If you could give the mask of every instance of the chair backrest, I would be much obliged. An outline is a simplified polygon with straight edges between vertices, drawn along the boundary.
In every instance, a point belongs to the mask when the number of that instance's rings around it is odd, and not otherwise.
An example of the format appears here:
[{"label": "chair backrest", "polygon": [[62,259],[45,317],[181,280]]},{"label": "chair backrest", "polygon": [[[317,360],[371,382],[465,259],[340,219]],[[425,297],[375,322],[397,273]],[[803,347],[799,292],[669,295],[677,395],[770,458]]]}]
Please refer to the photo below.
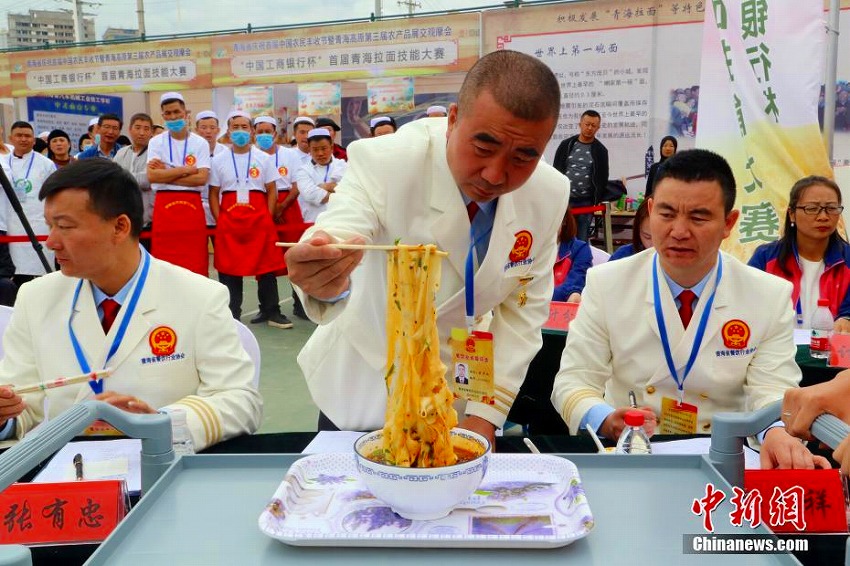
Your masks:
[{"label": "chair backrest", "polygon": [[607,262],[610,256],[607,252],[596,247],[590,246],[593,262],[592,260],[592,265],[595,266]]},{"label": "chair backrest", "polygon": [[259,389],[259,384],[261,364],[261,354],[259,345],[257,339],[249,328],[241,322],[234,319],[241,342],[248,354],[254,364],[254,375],[253,384],[255,388]]},{"label": "chair backrest", "polygon": [[3,343],[2,338],[8,325],[14,310],[13,308],[5,305],[0,305],[0,359],[4,358],[4,354]]}]

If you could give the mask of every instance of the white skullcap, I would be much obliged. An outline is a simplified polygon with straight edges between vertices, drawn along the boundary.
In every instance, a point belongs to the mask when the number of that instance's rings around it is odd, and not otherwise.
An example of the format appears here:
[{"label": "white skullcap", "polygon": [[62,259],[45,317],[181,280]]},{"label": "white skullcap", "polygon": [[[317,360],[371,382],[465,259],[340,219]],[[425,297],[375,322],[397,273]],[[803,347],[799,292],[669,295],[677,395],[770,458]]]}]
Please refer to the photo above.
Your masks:
[{"label": "white skullcap", "polygon": [[370,124],[370,128],[374,128],[378,125],[384,123],[389,123],[391,122],[391,118],[387,116],[380,116],[375,118],[371,119]]},{"label": "white skullcap", "polygon": [[94,126],[98,124],[99,118],[97,117],[91,118],[88,124],[89,127]]},{"label": "white skullcap", "polygon": [[242,117],[248,119],[251,123],[251,116],[247,112],[240,110],[235,110],[230,112],[227,116],[226,122],[229,123],[232,118],[237,117]]},{"label": "white skullcap", "polygon": [[167,92],[161,95],[160,102],[160,106],[164,103],[169,100],[178,100],[185,103],[185,101],[183,97],[180,93],[171,91],[172,92]]},{"label": "white skullcap", "polygon": [[330,134],[327,129],[323,128],[315,128],[310,130],[308,134],[308,140],[315,138],[322,137],[332,139]]},{"label": "white skullcap", "polygon": [[447,114],[447,110],[446,107],[439,105],[434,105],[427,108],[426,114],[429,115],[433,113],[440,113]]},{"label": "white skullcap", "polygon": [[37,137],[42,138],[46,138],[49,136],[50,132],[48,131],[43,131],[39,133]]},{"label": "white skullcap", "polygon": [[267,123],[272,125],[277,129],[278,124],[276,119],[271,116],[263,115],[258,117],[254,119],[254,124],[255,126],[261,123]]},{"label": "white skullcap", "polygon": [[210,118],[215,119],[218,123],[218,118],[215,112],[209,110],[205,110],[200,112],[196,114],[196,122],[201,120]]},{"label": "white skullcap", "polygon": [[293,128],[297,126],[298,124],[302,123],[306,123],[310,125],[315,127],[315,123],[314,120],[309,117],[304,116],[300,116],[295,118],[295,119],[292,123]]}]

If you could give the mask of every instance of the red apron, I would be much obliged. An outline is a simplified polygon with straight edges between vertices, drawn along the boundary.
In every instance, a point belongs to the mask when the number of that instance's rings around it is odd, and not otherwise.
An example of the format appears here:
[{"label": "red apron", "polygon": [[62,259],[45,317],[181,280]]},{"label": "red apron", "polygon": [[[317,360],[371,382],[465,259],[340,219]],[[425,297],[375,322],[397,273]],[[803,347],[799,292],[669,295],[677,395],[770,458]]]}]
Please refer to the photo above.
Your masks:
[{"label": "red apron", "polygon": [[209,259],[205,216],[199,191],[156,191],[151,234],[151,254],[157,258],[185,268],[208,277]]},{"label": "red apron", "polygon": [[238,204],[236,200],[237,196],[235,190],[222,193],[221,204],[216,229],[216,242],[214,254],[214,267],[221,273],[238,276],[260,275],[281,270],[284,266],[283,249],[275,246],[277,240],[274,223],[268,208],[268,199],[266,193],[259,191],[249,191],[249,204]]},{"label": "red apron", "polygon": [[[297,198],[284,211],[280,220],[276,225],[278,241],[285,242],[297,242],[303,234],[313,223],[304,223],[301,210]],[[283,201],[288,195],[289,191],[278,191],[278,202]],[[285,265],[282,269],[276,271],[275,275],[279,277],[288,275]]]}]

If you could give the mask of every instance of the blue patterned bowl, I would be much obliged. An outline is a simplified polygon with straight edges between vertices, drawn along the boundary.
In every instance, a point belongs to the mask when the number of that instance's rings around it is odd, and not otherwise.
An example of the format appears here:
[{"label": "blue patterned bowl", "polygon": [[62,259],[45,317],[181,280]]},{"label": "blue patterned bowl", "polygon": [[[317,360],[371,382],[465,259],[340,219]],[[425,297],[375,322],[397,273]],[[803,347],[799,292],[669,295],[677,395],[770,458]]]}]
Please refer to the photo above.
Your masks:
[{"label": "blue patterned bowl", "polygon": [[433,468],[406,468],[373,461],[366,457],[382,447],[382,430],[365,434],[356,441],[354,446],[357,467],[366,486],[376,497],[386,503],[400,516],[414,520],[431,520],[441,518],[449,514],[453,508],[472,494],[479,486],[487,470],[490,447],[488,440],[479,434],[463,429],[456,428],[451,431],[454,446],[480,455],[468,461],[449,466]]}]

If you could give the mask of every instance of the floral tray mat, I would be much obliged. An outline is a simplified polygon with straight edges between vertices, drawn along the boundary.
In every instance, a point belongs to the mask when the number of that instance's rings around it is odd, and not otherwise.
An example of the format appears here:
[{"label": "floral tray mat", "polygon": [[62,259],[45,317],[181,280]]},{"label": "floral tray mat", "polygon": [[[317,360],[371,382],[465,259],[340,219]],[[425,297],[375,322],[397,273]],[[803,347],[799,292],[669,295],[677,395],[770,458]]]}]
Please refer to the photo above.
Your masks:
[{"label": "floral tray mat", "polygon": [[487,472],[479,488],[447,516],[438,520],[419,521],[402,518],[368,491],[357,470],[354,455],[350,453],[326,453],[304,457],[292,465],[259,518],[261,532],[291,545],[316,546],[387,546],[546,548],[565,546],[589,534],[595,523],[576,466],[565,458],[547,455],[519,454],[491,454]]}]

